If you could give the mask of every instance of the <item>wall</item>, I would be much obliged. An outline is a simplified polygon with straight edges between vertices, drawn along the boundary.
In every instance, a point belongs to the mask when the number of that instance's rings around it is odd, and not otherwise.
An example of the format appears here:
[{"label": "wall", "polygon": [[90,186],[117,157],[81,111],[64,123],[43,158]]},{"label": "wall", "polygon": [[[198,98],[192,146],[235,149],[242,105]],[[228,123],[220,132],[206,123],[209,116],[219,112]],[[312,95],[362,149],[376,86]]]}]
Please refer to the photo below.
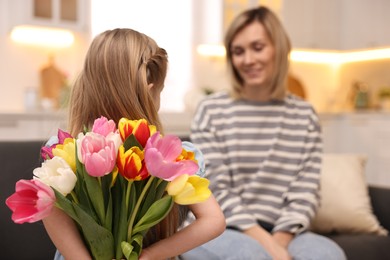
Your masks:
[{"label": "wall", "polygon": [[[378,99],[378,93],[379,89],[385,86],[390,87],[390,59],[384,59],[386,60],[381,60],[366,62],[358,62],[345,64],[340,70],[340,75],[338,96],[344,100],[348,100],[349,94],[351,93],[351,89],[354,82],[359,81],[368,84],[371,107],[376,108],[379,102]],[[345,104],[344,107],[349,108],[348,104]],[[340,103],[343,101],[341,99]]]},{"label": "wall", "polygon": [[290,73],[299,79],[303,85],[307,95],[307,99],[313,104],[317,112],[324,112],[335,111],[338,109],[338,105],[334,99],[333,93],[335,92],[338,87],[339,67],[332,66],[327,64],[316,64],[310,63],[292,62],[290,65]]},{"label": "wall", "polygon": [[390,59],[384,60],[369,61],[348,63],[338,66],[334,66],[327,64],[319,64],[299,63],[293,62],[291,65],[291,71],[301,79],[307,90],[309,99],[315,106],[318,112],[335,112],[350,111],[354,110],[353,105],[353,84],[359,81],[367,84],[369,89],[371,109],[377,109],[378,105],[378,100],[377,95],[379,88],[386,86],[390,86]]},{"label": "wall", "polygon": [[0,55],[1,59],[0,64],[0,111],[24,111],[24,105],[23,101],[25,89],[29,87],[38,88],[39,84],[39,69],[47,63],[48,55],[54,53],[56,65],[67,73],[70,81],[74,78],[80,70],[82,64],[81,62],[86,52],[88,35],[76,34],[75,44],[70,48],[59,50],[50,50],[39,47],[22,45],[13,43],[9,37],[11,29],[10,22],[13,14],[9,12],[9,4],[8,0],[0,0]]},{"label": "wall", "polygon": [[[225,62],[223,58],[210,58],[200,57],[196,52],[197,44],[210,42],[215,43],[222,40],[222,26],[221,22],[222,12],[215,5],[210,6],[207,0],[197,0],[180,6],[181,15],[188,17],[163,20],[167,14],[168,6],[164,5],[157,5],[159,12],[148,15],[140,11],[136,19],[131,15],[126,16],[127,7],[122,9],[120,17],[113,20],[109,20],[108,13],[115,14],[115,7],[109,11],[106,3],[106,12],[100,12],[95,20],[108,20],[112,22],[107,26],[115,27],[119,18],[124,19],[129,16],[129,26],[138,26],[157,40],[159,44],[168,49],[171,63],[166,86],[162,96],[162,109],[178,111],[186,110],[193,111],[198,100],[204,95],[202,89],[209,88],[216,90],[230,87],[225,68]],[[308,98],[314,105],[319,112],[335,112],[349,110],[348,102],[348,92],[354,80],[366,81],[374,93],[379,86],[390,85],[389,60],[382,61],[354,63],[339,67],[323,64],[291,63],[291,72],[301,80],[306,87]],[[18,45],[10,41],[9,35],[12,16],[8,11],[8,5],[11,0],[0,0],[0,111],[24,111],[23,99],[26,87],[39,87],[39,69],[47,63],[48,56],[52,51],[36,47]],[[71,81],[81,69],[83,59],[90,40],[89,35],[76,34],[76,42],[73,47],[54,52],[57,66],[66,71]],[[175,23],[185,19],[187,26],[176,27]],[[104,5],[104,1],[92,1],[96,5]],[[215,15],[205,18],[206,10]],[[158,3],[158,0],[149,0],[148,3]],[[204,29],[212,29],[212,33],[206,33]],[[135,10],[147,9],[144,5]],[[192,24],[187,21],[191,19],[197,21]],[[143,25],[150,21],[149,26]],[[220,3],[223,0],[213,0]],[[141,23],[141,18],[147,19]]]},{"label": "wall", "polygon": [[[382,60],[348,63],[337,65],[318,63],[290,62],[290,72],[302,82],[306,91],[308,100],[311,102],[319,113],[338,112],[352,111],[353,109],[351,102],[351,90],[354,82],[359,81],[368,84],[371,101],[371,108],[376,109],[378,101],[377,98],[377,93],[380,87],[386,86],[390,86],[390,59]],[[210,88],[215,91],[229,87],[224,58],[202,57],[197,56],[196,68],[197,68],[195,77],[200,88]],[[197,105],[191,104],[189,107],[192,109]],[[193,90],[192,95],[199,92]],[[196,103],[196,98],[191,100]]]},{"label": "wall", "polygon": [[193,47],[192,12],[194,1],[172,0],[168,2],[163,2],[159,0],[136,1],[118,0],[111,2],[100,0],[91,1],[92,15],[92,23],[93,34],[88,31],[84,34],[76,34],[76,41],[71,48],[59,50],[49,50],[44,48],[21,45],[16,44],[10,40],[9,35],[11,28],[12,14],[8,11],[12,0],[0,0],[0,111],[20,112],[25,110],[23,100],[26,88],[34,87],[36,90],[39,86],[39,69],[47,63],[49,53],[54,53],[57,66],[68,74],[71,82],[81,69],[86,51],[93,36],[105,30],[120,27],[129,27],[145,33],[155,39],[159,45],[167,50],[169,55],[169,69],[164,90],[162,94],[161,109],[168,111],[184,111],[184,105],[183,98],[189,88],[193,88],[195,84],[192,75],[192,51]]},{"label": "wall", "polygon": [[102,0],[95,0],[91,2],[92,7],[91,14],[91,24],[92,36],[108,29],[118,28],[131,28],[146,34],[154,39],[158,45],[165,49],[168,53],[169,65],[168,72],[161,98],[161,110],[168,111],[183,111],[184,107],[183,97],[189,88],[193,87],[194,82],[192,72],[192,48],[193,20],[193,13],[192,11],[195,1],[169,0],[171,1],[151,0],[136,1],[118,0],[114,2]]}]

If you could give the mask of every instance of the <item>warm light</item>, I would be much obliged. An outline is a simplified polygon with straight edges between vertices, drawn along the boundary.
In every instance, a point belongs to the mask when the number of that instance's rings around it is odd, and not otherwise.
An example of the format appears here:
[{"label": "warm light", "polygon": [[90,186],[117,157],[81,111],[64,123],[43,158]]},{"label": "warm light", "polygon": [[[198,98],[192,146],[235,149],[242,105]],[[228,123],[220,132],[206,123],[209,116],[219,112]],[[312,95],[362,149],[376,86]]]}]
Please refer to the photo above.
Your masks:
[{"label": "warm light", "polygon": [[202,45],[198,45],[197,50],[198,54],[208,57],[223,57],[227,54],[226,53],[224,46],[215,44],[216,45],[204,44],[200,44]]},{"label": "warm light", "polygon": [[[293,49],[290,54],[290,60],[294,62],[315,63],[334,65],[340,65],[345,63],[365,61],[374,60],[386,59],[390,59],[390,48],[384,48],[380,49],[373,49],[350,51],[339,51],[317,50]],[[220,45],[214,45],[202,44],[197,46],[197,50],[198,54],[208,57],[224,57],[226,53],[224,46]]]},{"label": "warm light", "polygon": [[365,50],[358,51],[354,51],[345,53],[342,55],[342,59],[344,63],[349,62],[363,61],[372,60],[386,59],[390,59],[390,48],[385,48],[381,49]]},{"label": "warm light", "polygon": [[317,51],[315,51],[314,51],[293,50],[290,54],[290,60],[296,62],[317,63],[341,64],[340,53],[335,52]]},{"label": "warm light", "polygon": [[390,48],[384,48],[382,49],[363,50],[349,51],[332,51],[334,52],[326,51],[317,51],[299,50],[297,49],[292,51],[290,55],[290,59],[295,62],[318,63],[322,63],[336,65],[353,62],[367,61],[371,60],[390,59]]},{"label": "warm light", "polygon": [[54,48],[61,48],[70,47],[74,41],[74,37],[73,33],[67,30],[61,29],[43,27],[27,26],[17,26],[12,29],[11,35],[11,39],[16,42],[25,44],[42,46]]}]

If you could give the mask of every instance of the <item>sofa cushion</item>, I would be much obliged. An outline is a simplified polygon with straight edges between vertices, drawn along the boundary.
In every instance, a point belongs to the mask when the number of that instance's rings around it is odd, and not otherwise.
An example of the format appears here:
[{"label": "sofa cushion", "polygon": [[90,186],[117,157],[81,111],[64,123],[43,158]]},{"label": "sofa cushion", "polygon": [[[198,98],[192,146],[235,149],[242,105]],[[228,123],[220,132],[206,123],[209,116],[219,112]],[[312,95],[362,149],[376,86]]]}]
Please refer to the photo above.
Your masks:
[{"label": "sofa cushion", "polygon": [[320,206],[318,210],[317,215],[312,224],[312,230],[318,233],[324,233],[326,234],[334,232],[341,233],[363,233],[379,235],[386,235],[387,231],[379,223],[373,212],[364,173],[366,159],[362,156],[351,154],[324,154],[321,179]]}]

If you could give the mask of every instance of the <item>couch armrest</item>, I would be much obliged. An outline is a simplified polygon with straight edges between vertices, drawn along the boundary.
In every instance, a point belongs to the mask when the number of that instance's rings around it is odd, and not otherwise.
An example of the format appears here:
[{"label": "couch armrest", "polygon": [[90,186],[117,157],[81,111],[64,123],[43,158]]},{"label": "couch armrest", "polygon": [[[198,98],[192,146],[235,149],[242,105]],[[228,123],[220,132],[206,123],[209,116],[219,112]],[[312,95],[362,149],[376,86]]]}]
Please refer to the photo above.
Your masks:
[{"label": "couch armrest", "polygon": [[371,200],[372,205],[373,207],[373,211],[375,215],[378,219],[381,225],[385,228],[390,231],[390,206],[389,208],[390,202],[390,188],[381,187],[373,186],[369,186],[369,193]]}]

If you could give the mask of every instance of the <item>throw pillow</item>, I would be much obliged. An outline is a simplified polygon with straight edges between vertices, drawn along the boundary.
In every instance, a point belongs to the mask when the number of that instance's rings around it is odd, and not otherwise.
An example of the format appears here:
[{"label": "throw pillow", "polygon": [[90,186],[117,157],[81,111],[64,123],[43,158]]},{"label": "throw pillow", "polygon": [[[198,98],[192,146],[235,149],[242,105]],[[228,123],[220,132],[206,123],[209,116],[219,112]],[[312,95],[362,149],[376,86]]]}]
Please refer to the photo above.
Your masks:
[{"label": "throw pillow", "polygon": [[312,223],[312,231],[319,233],[329,233],[333,232],[342,233],[369,233],[379,235],[386,235],[388,231],[381,227],[374,213],[373,215],[371,202],[368,193],[368,188],[365,179],[365,171],[366,157],[352,154],[324,154],[323,158],[321,180],[320,201],[320,205],[316,216]]}]

